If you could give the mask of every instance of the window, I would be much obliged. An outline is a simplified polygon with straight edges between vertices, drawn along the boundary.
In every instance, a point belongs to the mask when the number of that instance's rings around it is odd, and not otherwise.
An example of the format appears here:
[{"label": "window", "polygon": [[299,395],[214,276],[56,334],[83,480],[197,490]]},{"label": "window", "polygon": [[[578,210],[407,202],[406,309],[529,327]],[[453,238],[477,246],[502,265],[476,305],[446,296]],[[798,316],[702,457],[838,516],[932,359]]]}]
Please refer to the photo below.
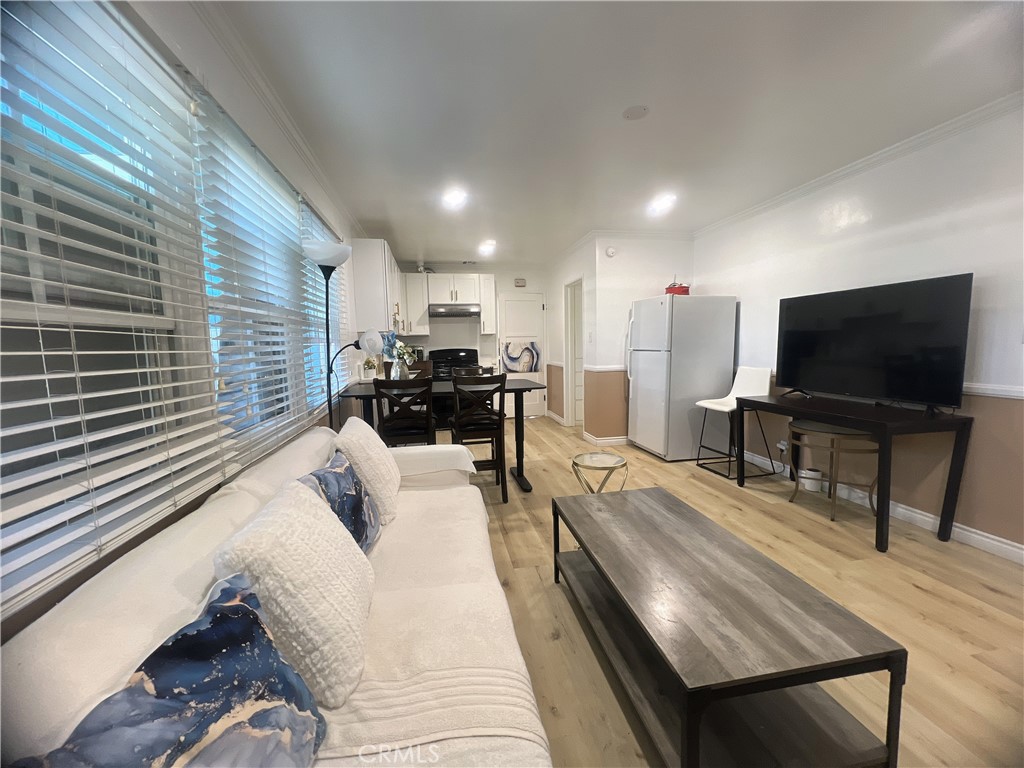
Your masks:
[{"label": "window", "polygon": [[[307,259],[304,263],[304,278],[306,282],[310,307],[309,312],[317,318],[314,328],[310,328],[306,346],[306,380],[310,382],[319,381],[321,386],[317,389],[311,387],[308,391],[310,398],[309,407],[323,407],[326,402],[326,389],[324,385],[328,360],[324,340],[324,319],[323,278],[319,269]],[[331,356],[355,337],[349,310],[348,289],[350,282],[351,260],[336,270],[330,280],[331,300],[330,316],[332,325],[331,332]],[[339,238],[313,209],[304,200],[301,204],[302,239],[339,242]],[[353,349],[349,349],[335,361],[332,386],[334,392],[340,391],[352,378]]]},{"label": "window", "polygon": [[[209,97],[199,94],[110,3],[3,3],[0,126],[2,130],[2,252],[0,256],[0,588],[4,613],[13,612],[176,508],[205,492],[324,413],[323,282],[318,270],[301,258],[301,232],[324,226],[311,210],[302,215],[298,194]],[[331,281],[338,305],[331,319],[345,327],[342,270]]]}]

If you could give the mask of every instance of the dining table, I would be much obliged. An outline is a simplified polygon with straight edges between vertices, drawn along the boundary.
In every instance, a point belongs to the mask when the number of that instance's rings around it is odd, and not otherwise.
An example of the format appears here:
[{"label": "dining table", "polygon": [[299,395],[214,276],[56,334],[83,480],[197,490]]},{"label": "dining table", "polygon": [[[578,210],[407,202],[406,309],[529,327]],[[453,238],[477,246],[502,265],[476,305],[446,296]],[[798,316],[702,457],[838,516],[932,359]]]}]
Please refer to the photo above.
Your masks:
[{"label": "dining table", "polygon": [[[532,492],[532,485],[525,475],[524,454],[525,435],[524,396],[527,392],[546,389],[546,384],[530,379],[508,379],[505,388],[507,393],[513,396],[515,408],[514,421],[516,464],[510,468],[511,475],[523,492]],[[362,408],[362,418],[369,424],[374,425],[374,405],[375,395],[373,383],[364,381],[349,384],[337,395],[342,399],[354,399],[360,401]],[[454,388],[451,380],[434,379],[432,383],[432,394],[434,398],[454,398]]]}]

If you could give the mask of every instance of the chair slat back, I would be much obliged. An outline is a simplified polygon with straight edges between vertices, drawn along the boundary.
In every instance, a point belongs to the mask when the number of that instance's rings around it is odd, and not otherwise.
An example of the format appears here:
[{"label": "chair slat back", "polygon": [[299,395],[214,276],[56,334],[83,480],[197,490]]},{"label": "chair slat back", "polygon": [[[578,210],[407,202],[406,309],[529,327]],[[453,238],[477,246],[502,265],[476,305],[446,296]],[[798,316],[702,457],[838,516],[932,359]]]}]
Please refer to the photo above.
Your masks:
[{"label": "chair slat back", "polygon": [[383,434],[392,429],[413,429],[422,428],[425,434],[433,429],[433,416],[432,377],[418,377],[414,379],[393,380],[383,379],[373,379],[379,432]]},{"label": "chair slat back", "polygon": [[493,421],[495,428],[501,426],[504,418],[506,385],[507,376],[503,373],[494,375],[472,376],[453,375],[453,388],[455,396],[455,412],[454,416],[457,430],[462,425],[478,425],[483,422]]}]

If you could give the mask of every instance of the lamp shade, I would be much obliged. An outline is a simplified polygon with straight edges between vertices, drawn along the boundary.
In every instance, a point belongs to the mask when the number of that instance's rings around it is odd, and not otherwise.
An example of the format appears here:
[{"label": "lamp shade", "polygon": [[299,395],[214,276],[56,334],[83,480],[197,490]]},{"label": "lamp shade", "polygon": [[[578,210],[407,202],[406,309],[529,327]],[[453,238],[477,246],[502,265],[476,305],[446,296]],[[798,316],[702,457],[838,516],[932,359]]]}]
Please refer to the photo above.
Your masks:
[{"label": "lamp shade", "polygon": [[350,245],[328,241],[302,240],[303,255],[320,266],[340,267],[351,257],[352,249]]},{"label": "lamp shade", "polygon": [[380,332],[375,329],[368,329],[362,336],[359,344],[359,348],[366,353],[371,356],[379,354],[383,351],[383,340]]}]

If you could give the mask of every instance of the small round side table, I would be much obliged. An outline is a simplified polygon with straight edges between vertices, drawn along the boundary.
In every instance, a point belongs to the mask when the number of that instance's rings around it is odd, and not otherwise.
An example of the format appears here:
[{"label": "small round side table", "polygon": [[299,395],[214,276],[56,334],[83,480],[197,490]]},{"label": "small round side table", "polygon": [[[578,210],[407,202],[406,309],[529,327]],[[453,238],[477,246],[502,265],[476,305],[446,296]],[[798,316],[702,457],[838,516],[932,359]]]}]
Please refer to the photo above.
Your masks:
[{"label": "small round side table", "polygon": [[[597,451],[578,454],[572,458],[572,470],[583,489],[590,494],[602,492],[611,478],[617,471],[622,470],[623,472],[619,490],[623,490],[625,482],[628,477],[628,466],[625,458],[615,453],[602,451]],[[584,470],[602,471],[604,475],[596,489],[584,473]]]}]

